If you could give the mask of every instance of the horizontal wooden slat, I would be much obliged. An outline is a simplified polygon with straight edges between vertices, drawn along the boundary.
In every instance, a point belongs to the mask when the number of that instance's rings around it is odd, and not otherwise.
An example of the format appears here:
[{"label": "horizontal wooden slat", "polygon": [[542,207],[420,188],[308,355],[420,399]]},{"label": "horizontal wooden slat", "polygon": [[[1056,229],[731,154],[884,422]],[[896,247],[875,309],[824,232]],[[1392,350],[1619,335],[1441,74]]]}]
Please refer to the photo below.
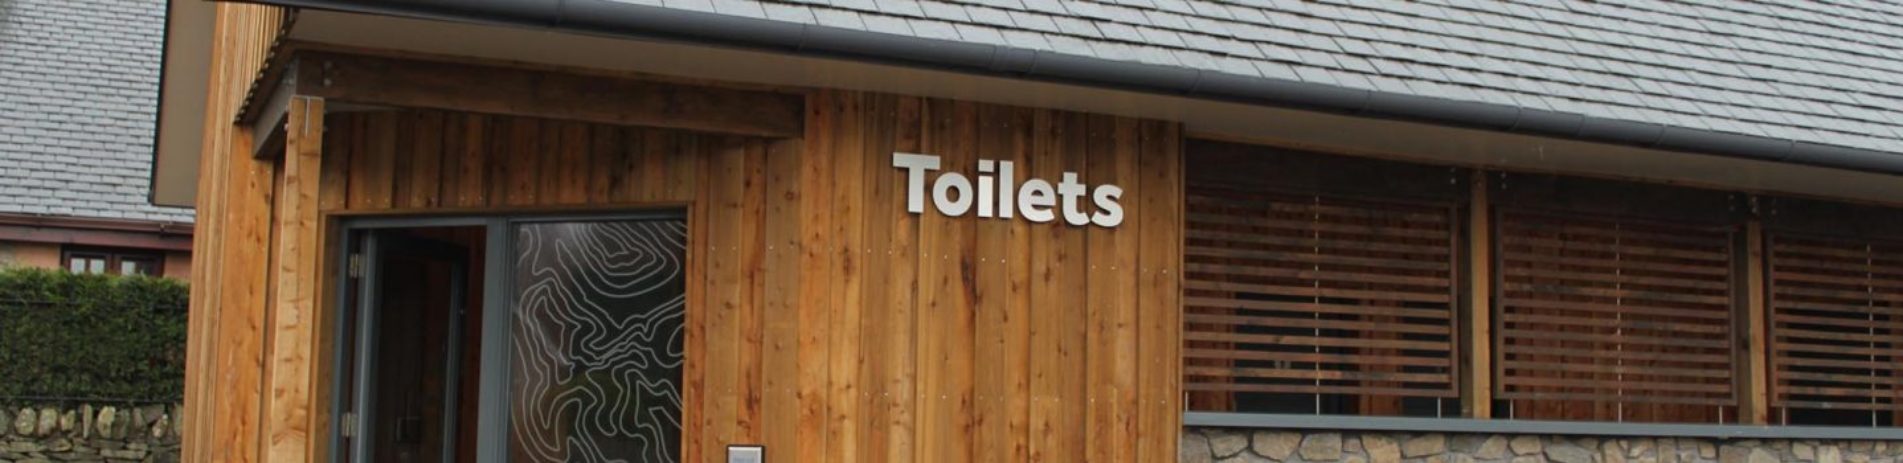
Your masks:
[{"label": "horizontal wooden slat", "polygon": [[1374,371],[1351,371],[1319,369],[1187,366],[1184,371],[1190,376],[1201,377],[1223,377],[1277,379],[1340,380],[1427,383],[1451,383],[1451,377],[1446,374],[1418,373],[1398,373]]},{"label": "horizontal wooden slat", "polygon": [[1341,354],[1222,349],[1193,347],[1185,350],[1185,359],[1215,359],[1302,362],[1331,364],[1386,365],[1439,367],[1451,367],[1453,359],[1446,357],[1426,357],[1414,356]]},{"label": "horizontal wooden slat", "polygon": [[1716,334],[1724,334],[1728,332],[1728,328],[1721,326],[1666,322],[1659,322],[1627,319],[1587,318],[1568,316],[1538,315],[1519,313],[1505,314],[1501,320],[1510,324],[1521,323],[1558,325],[1603,328],[1611,328],[1625,330],[1659,331],[1681,333]]},{"label": "horizontal wooden slat", "polygon": [[1251,284],[1215,281],[1193,280],[1184,284],[1186,289],[1307,297],[1315,297],[1341,299],[1354,299],[1374,301],[1390,301],[1446,303],[1452,299],[1451,295],[1444,293],[1427,293],[1369,290],[1337,289],[1333,288],[1256,284]]},{"label": "horizontal wooden slat", "polygon": [[1704,339],[1689,337],[1670,337],[1562,332],[1557,332],[1550,330],[1520,329],[1510,327],[1501,331],[1504,338],[1509,339],[1541,340],[1548,341],[1578,341],[1605,344],[1616,344],[1626,350],[1656,346],[1700,348],[1722,351],[1728,349],[1729,341],[1722,339]]},{"label": "horizontal wooden slat", "polygon": [[1776,300],[1772,306],[1786,310],[1831,311],[1852,314],[1870,314],[1885,317],[1903,317],[1903,308],[1879,306],[1867,303],[1857,304],[1835,303],[1799,300],[1787,297],[1782,293],[1774,291],[1773,296]]},{"label": "horizontal wooden slat", "polygon": [[1620,227],[1607,220],[1571,218],[1560,218],[1532,213],[1516,212],[1508,214],[1507,219],[1502,221],[1500,226],[1502,237],[1557,234],[1584,239],[1617,240],[1661,246],[1711,247],[1714,239],[1724,238],[1727,234],[1700,227],[1686,226],[1672,227],[1667,231],[1657,227]]},{"label": "horizontal wooden slat", "polygon": [[1873,389],[1850,387],[1837,387],[1786,385],[1780,384],[1778,388],[1779,392],[1786,395],[1832,397],[1843,397],[1857,399],[1877,398],[1886,399],[1892,399],[1897,398],[1900,392],[1894,389]]},{"label": "horizontal wooden slat", "polygon": [[1882,370],[1903,372],[1903,361],[1894,360],[1889,357],[1878,357],[1868,356],[1837,358],[1808,358],[1784,356],[1780,356],[1773,359],[1773,363],[1780,366],[1779,371],[1790,371],[1804,369],[1829,368],[1835,368],[1855,370]]},{"label": "horizontal wooden slat", "polygon": [[[1897,379],[1897,375],[1889,371],[1873,372],[1873,374],[1818,373],[1798,371],[1787,371],[1779,374],[1779,380],[1786,382],[1794,380],[1845,383],[1869,386],[1876,382],[1882,382]],[[1878,384],[1874,386],[1893,393],[1899,389],[1894,386]]]},{"label": "horizontal wooden slat", "polygon": [[1352,386],[1332,385],[1266,384],[1202,381],[1190,380],[1185,382],[1185,390],[1191,391],[1249,392],[1274,393],[1329,394],[1349,394],[1400,397],[1406,396],[1452,398],[1458,397],[1458,392],[1452,388],[1442,389]]},{"label": "horizontal wooden slat", "polygon": [[1825,325],[1858,330],[1874,329],[1879,330],[1903,330],[1903,318],[1897,318],[1886,320],[1881,319],[1811,316],[1797,314],[1802,309],[1794,309],[1786,308],[1774,314],[1771,320],[1781,326]]},{"label": "horizontal wooden slat", "polygon": [[1680,275],[1681,278],[1700,278],[1725,277],[1730,274],[1730,268],[1719,265],[1689,265],[1662,263],[1647,261],[1608,259],[1574,256],[1554,257],[1524,255],[1525,249],[1503,247],[1502,259],[1509,269],[1525,264],[1541,264],[1555,266],[1597,268],[1610,272],[1619,271],[1634,271],[1661,272]]},{"label": "horizontal wooden slat", "polygon": [[1657,352],[1637,351],[1611,351],[1595,348],[1548,347],[1544,345],[1512,345],[1511,352],[1504,356],[1533,355],[1548,355],[1565,356],[1604,360],[1613,360],[1620,359],[1637,361],[1658,360],[1690,364],[1711,364],[1705,368],[1726,369],[1732,359],[1729,353],[1722,354],[1714,353],[1692,353],[1676,352],[1667,357],[1660,357]]},{"label": "horizontal wooden slat", "polygon": [[1190,239],[1215,241],[1228,245],[1247,245],[1251,244],[1293,247],[1326,251],[1346,250],[1368,252],[1387,252],[1420,255],[1444,256],[1450,252],[1445,243],[1431,244],[1410,244],[1405,242],[1387,241],[1348,240],[1333,237],[1273,235],[1260,233],[1229,231],[1191,230],[1187,234]]},{"label": "horizontal wooden slat", "polygon": [[1209,225],[1235,225],[1268,228],[1309,230],[1324,234],[1329,232],[1380,237],[1409,238],[1439,238],[1444,236],[1444,231],[1428,229],[1389,228],[1369,225],[1306,222],[1297,220],[1272,219],[1239,217],[1208,213],[1190,213],[1189,218],[1191,228],[1203,228]]},{"label": "horizontal wooden slat", "polygon": [[1784,340],[1804,339],[1838,341],[1877,344],[1890,344],[1897,341],[1897,334],[1882,331],[1869,332],[1859,331],[1847,331],[1843,330],[1831,331],[1798,328],[1787,326],[1780,326],[1777,330],[1776,338]]},{"label": "horizontal wooden slat", "polygon": [[1185,307],[1192,310],[1197,308],[1238,309],[1334,314],[1448,319],[1452,316],[1451,311],[1443,309],[1422,309],[1376,306],[1362,306],[1338,304],[1227,299],[1211,297],[1189,296],[1185,298]]},{"label": "horizontal wooden slat", "polygon": [[1550,284],[1507,283],[1501,288],[1510,293],[1520,291],[1575,296],[1583,296],[1687,303],[1721,305],[1730,302],[1729,296],[1688,294],[1658,291],[1627,290],[1573,285]]},{"label": "horizontal wooden slat", "polygon": [[1443,289],[1450,284],[1450,278],[1438,276],[1414,276],[1392,275],[1362,272],[1305,269],[1236,265],[1190,263],[1185,266],[1186,272],[1228,276],[1292,278],[1298,279],[1361,283],[1379,283],[1422,286],[1438,286]]},{"label": "horizontal wooden slat", "polygon": [[1515,360],[1502,361],[1504,368],[1513,369],[1573,372],[1580,373],[1598,373],[1618,375],[1641,375],[1657,377],[1676,377],[1721,379],[1730,377],[1729,371],[1720,370],[1624,365],[1611,365],[1595,363],[1573,362],[1558,363]]},{"label": "horizontal wooden slat", "polygon": [[1571,269],[1533,268],[1521,266],[1509,266],[1501,269],[1502,274],[1532,278],[1572,281],[1605,285],[1627,285],[1658,286],[1707,291],[1724,291],[1730,289],[1730,284],[1722,278],[1681,278],[1641,275],[1603,271],[1607,269]]},{"label": "horizontal wooden slat", "polygon": [[1495,393],[1497,398],[1509,400],[1555,401],[1617,402],[1632,404],[1669,404],[1690,405],[1735,406],[1737,401],[1731,398],[1692,397],[1630,394],[1623,395],[1615,393],[1578,393],[1531,391],[1504,391]]},{"label": "horizontal wooden slat", "polygon": [[1432,341],[1415,341],[1288,335],[1202,332],[1191,331],[1185,333],[1185,339],[1191,341],[1210,341],[1290,346],[1345,347],[1355,348],[1420,350],[1425,351],[1451,351],[1449,343]]},{"label": "horizontal wooden slat", "polygon": [[1351,330],[1366,333],[1401,333],[1443,335],[1451,335],[1451,328],[1444,324],[1416,324],[1385,322],[1362,322],[1341,320],[1307,319],[1284,317],[1268,317],[1252,316],[1196,314],[1185,314],[1185,323],[1217,325],[1297,328],[1314,328],[1336,330]]},{"label": "horizontal wooden slat", "polygon": [[1212,247],[1208,246],[1190,246],[1185,249],[1186,257],[1200,257],[1266,259],[1282,263],[1310,263],[1415,270],[1445,271],[1451,267],[1447,261],[1430,261],[1350,256],[1293,252],[1284,252]]},{"label": "horizontal wooden slat", "polygon": [[1793,296],[1808,296],[1840,300],[1868,301],[1877,306],[1885,306],[1903,302],[1903,293],[1892,293],[1878,292],[1871,289],[1851,290],[1841,290],[1790,285],[1783,285],[1773,290],[1774,294]]},{"label": "horizontal wooden slat", "polygon": [[[1187,195],[1187,202],[1193,207],[1201,209],[1214,208],[1290,213],[1314,212],[1336,217],[1362,218],[1375,217],[1385,220],[1404,220],[1442,224],[1450,220],[1445,211],[1435,207],[1400,205],[1388,202],[1363,204],[1331,198],[1327,202],[1313,201],[1301,201],[1300,198],[1312,198],[1244,191],[1199,188],[1197,192]],[[1280,201],[1259,201],[1265,197],[1279,197],[1285,199]]]},{"label": "horizontal wooden slat", "polygon": [[1889,344],[1883,344],[1872,346],[1850,346],[1810,343],[1789,342],[1787,337],[1774,334],[1774,339],[1772,347],[1773,353],[1794,352],[1803,352],[1821,354],[1852,355],[1863,356],[1870,355],[1903,357],[1903,347],[1893,347]]},{"label": "horizontal wooden slat", "polygon": [[[1579,378],[1543,378],[1512,375],[1502,379],[1507,385],[1546,386],[1565,388],[1614,390],[1631,392],[1636,391],[1645,391],[1667,393],[1692,393],[1718,395],[1730,395],[1732,386],[1729,382],[1704,384],[1687,382],[1635,381],[1629,379],[1623,380],[1608,378],[1598,380]],[[1630,392],[1627,396],[1646,395]]]},{"label": "horizontal wooden slat", "polygon": [[1841,401],[1818,401],[1796,400],[1782,400],[1778,403],[1783,407],[1800,408],[1857,410],[1891,410],[1899,407],[1893,401],[1886,401],[1877,403]]},{"label": "horizontal wooden slat", "polygon": [[1808,257],[1826,261],[1852,260],[1857,261],[1871,261],[1903,266],[1903,253],[1903,246],[1895,245],[1880,245],[1870,241],[1842,240],[1815,240],[1795,239],[1781,235],[1772,254],[1781,260],[1793,257]]},{"label": "horizontal wooden slat", "polygon": [[1903,278],[1888,277],[1876,278],[1870,274],[1840,275],[1846,273],[1844,263],[1840,262],[1830,263],[1816,263],[1817,267],[1810,267],[1795,265],[1785,260],[1778,260],[1777,270],[1782,270],[1780,277],[1788,284],[1808,283],[1813,284],[1858,287],[1869,285],[1879,291],[1888,290],[1903,290]]},{"label": "horizontal wooden slat", "polygon": [[1501,305],[1510,312],[1517,308],[1522,310],[1529,309],[1562,310],[1609,314],[1630,314],[1639,316],[1662,317],[1679,317],[1721,321],[1730,319],[1729,310],[1709,309],[1692,309],[1653,307],[1624,306],[1600,303],[1533,299],[1522,298],[1502,302]]},{"label": "horizontal wooden slat", "polygon": [[1644,258],[1665,258],[1712,262],[1729,260],[1728,250],[1724,247],[1682,248],[1664,248],[1640,246],[1629,243],[1594,242],[1508,235],[1502,239],[1502,245],[1575,255],[1580,254],[1615,255],[1624,260],[1648,260]]}]

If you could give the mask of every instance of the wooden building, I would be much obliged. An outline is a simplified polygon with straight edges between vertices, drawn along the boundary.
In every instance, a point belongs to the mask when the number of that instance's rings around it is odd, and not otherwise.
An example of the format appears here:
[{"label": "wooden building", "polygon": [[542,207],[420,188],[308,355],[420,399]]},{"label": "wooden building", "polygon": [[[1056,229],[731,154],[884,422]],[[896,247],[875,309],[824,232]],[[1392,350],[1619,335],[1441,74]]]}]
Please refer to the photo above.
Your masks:
[{"label": "wooden building", "polygon": [[[1292,433],[1305,461],[1391,456],[1371,433],[1344,450],[1337,432],[1502,436],[1869,441],[1903,438],[1903,258],[1903,195],[1903,88],[1862,75],[1903,62],[1819,28],[1812,44],[1788,43],[1793,31],[1736,27],[1762,17],[1718,7],[1477,6],[1309,1],[1250,5],[1191,1],[719,2],[275,0],[245,3],[172,0],[155,198],[199,209],[185,422],[186,461],[740,461],[757,451],[773,462],[1044,461],[1137,462],[1290,456],[1296,447],[1262,432],[1217,446],[1210,436],[1250,429]],[[1851,14],[1782,6],[1771,12],[1889,29]],[[1528,21],[1566,32],[1570,48],[1534,31],[1478,29]],[[1409,444],[1407,458],[1447,457],[1463,449]],[[1689,23],[1714,25],[1694,39],[1669,35]],[[1742,452],[1799,452],[1789,442]]]}]

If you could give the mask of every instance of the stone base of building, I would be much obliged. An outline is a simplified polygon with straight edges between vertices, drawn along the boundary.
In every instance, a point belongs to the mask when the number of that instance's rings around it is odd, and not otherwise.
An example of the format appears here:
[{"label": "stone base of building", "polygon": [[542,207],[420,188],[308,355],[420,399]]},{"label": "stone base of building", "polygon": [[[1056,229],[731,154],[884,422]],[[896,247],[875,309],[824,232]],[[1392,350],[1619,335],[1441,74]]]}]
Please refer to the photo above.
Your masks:
[{"label": "stone base of building", "polygon": [[180,422],[176,419],[179,407],[158,405],[128,407],[84,405],[74,406],[14,406],[0,406],[0,463],[54,462],[178,462],[180,455]]},{"label": "stone base of building", "polygon": [[1613,437],[1476,434],[1349,432],[1207,428],[1189,428],[1181,434],[1180,463],[1247,462],[1433,463],[1503,462],[1512,463],[1744,463],[1809,462],[1818,463],[1903,463],[1903,442],[1757,439],[1728,440],[1699,438]]}]

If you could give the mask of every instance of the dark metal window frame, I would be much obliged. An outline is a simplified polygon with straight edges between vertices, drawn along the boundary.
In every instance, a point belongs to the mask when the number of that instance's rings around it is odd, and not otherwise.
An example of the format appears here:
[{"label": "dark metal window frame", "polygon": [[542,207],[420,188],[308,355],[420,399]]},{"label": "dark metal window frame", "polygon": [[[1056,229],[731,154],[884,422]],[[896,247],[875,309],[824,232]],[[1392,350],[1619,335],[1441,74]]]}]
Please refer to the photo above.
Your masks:
[{"label": "dark metal window frame", "polygon": [[74,258],[100,258],[106,261],[103,274],[114,275],[122,275],[121,266],[125,260],[143,260],[151,262],[151,271],[144,276],[164,277],[165,252],[146,249],[95,246],[67,245],[61,247],[61,268],[71,271]]},{"label": "dark metal window frame", "polygon": [[[477,430],[476,461],[486,463],[506,462],[508,453],[509,350],[511,334],[513,273],[508,267],[513,261],[512,229],[517,224],[557,222],[589,222],[639,220],[684,220],[690,226],[688,249],[693,249],[692,222],[689,210],[680,206],[662,206],[649,209],[626,210],[523,212],[390,216],[358,216],[338,217],[330,242],[337,244],[324,252],[345,265],[337,265],[331,290],[336,297],[329,308],[339,341],[329,354],[335,368],[349,368],[355,365],[347,345],[353,330],[343,306],[352,303],[365,308],[370,292],[360,292],[356,301],[351,300],[352,289],[362,284],[349,276],[349,256],[361,241],[363,232],[384,229],[447,227],[481,227],[485,229],[485,258],[481,278],[470,282],[483,285],[483,300],[480,335],[483,340],[478,356],[481,367],[478,388]],[[362,404],[345,405],[346,384],[341,374],[329,379],[332,399],[329,405],[331,417],[342,417]],[[364,447],[346,441],[341,431],[342,420],[333,419],[329,443],[333,462]],[[360,385],[371,378],[351,378]],[[367,271],[361,279],[367,281],[373,276]]]}]

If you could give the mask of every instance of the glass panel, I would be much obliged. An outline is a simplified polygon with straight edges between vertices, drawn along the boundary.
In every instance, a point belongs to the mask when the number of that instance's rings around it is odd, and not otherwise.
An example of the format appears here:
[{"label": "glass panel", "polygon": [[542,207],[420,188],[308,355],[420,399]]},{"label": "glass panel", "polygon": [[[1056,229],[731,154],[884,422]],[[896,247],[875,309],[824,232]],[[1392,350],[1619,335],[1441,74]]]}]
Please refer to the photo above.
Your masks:
[{"label": "glass panel", "polygon": [[153,275],[157,266],[154,261],[142,258],[122,258],[120,265],[119,274],[124,275],[140,275],[149,276]]},{"label": "glass panel", "polygon": [[106,260],[102,259],[86,259],[86,273],[97,274],[103,274],[106,270]]},{"label": "glass panel", "polygon": [[510,460],[521,462],[674,462],[679,460],[684,323],[686,226],[682,221],[620,221],[522,224],[515,229],[514,305],[511,354]]}]

